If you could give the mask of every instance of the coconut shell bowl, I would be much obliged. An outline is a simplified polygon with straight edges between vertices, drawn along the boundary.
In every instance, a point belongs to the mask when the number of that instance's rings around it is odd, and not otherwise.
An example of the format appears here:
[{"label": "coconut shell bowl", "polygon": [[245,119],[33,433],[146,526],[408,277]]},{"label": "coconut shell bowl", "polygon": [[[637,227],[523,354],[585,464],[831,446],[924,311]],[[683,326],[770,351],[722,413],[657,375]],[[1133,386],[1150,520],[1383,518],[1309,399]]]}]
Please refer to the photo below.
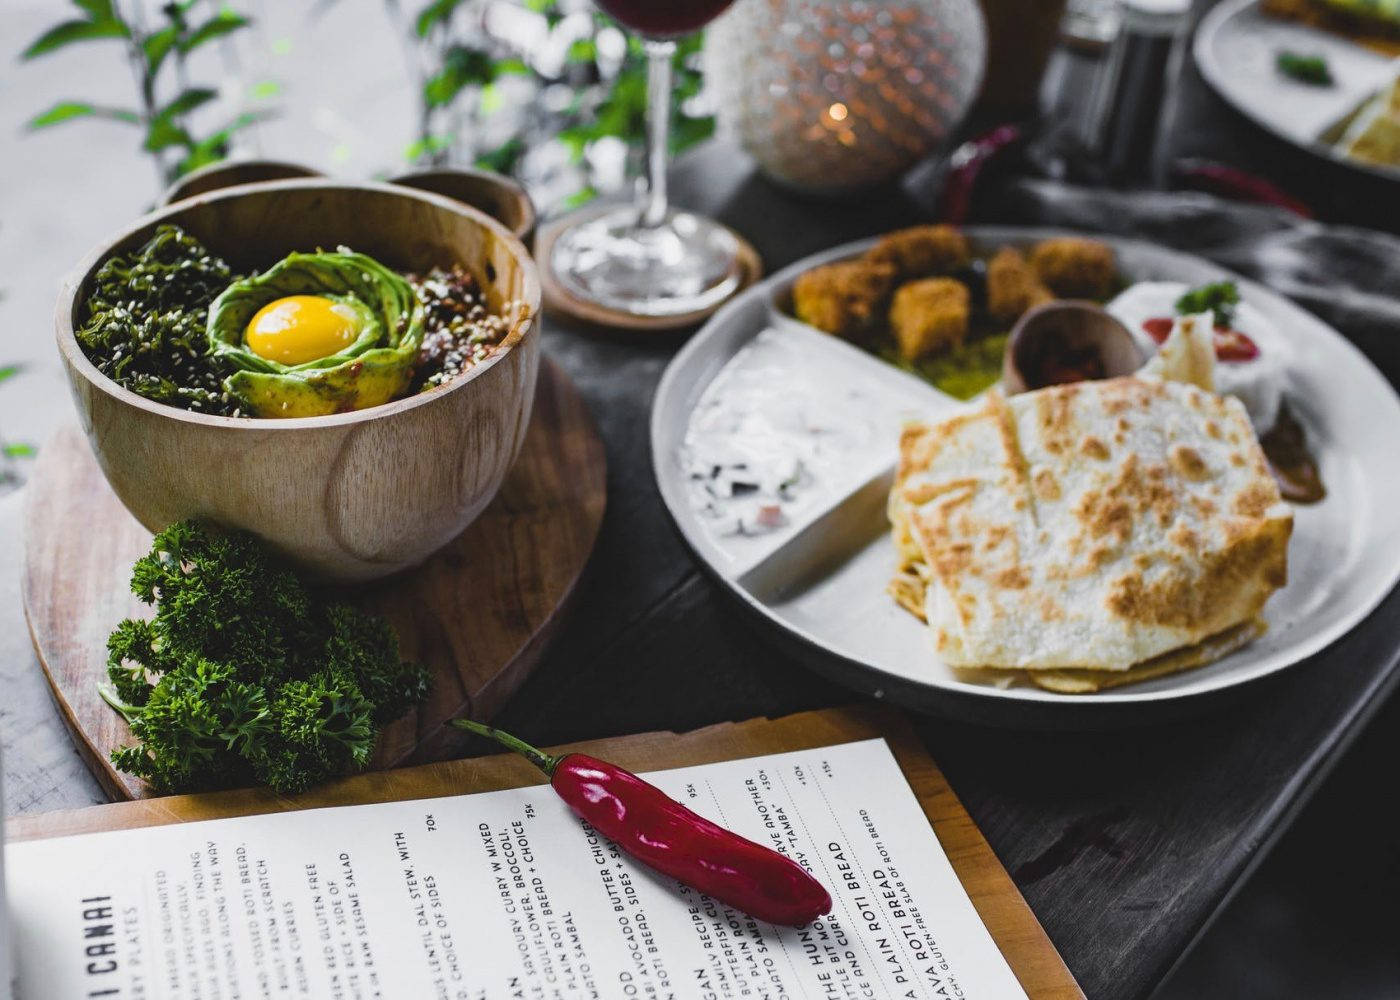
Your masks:
[{"label": "coconut shell bowl", "polygon": [[[414,566],[463,531],[493,499],[521,446],[528,426],[539,360],[540,284],[535,266],[521,242],[497,220],[450,198],[397,186],[306,178],[239,185],[188,198],[145,217],[92,252],[60,292],[56,315],[57,340],[83,429],[111,488],[136,519],[153,532],[181,518],[197,516],[254,532],[324,579],[339,582],[366,581]],[[513,301],[525,305],[497,354],[441,388],[365,409],[325,416],[277,419],[212,416],[161,405],[123,389],[97,371],[74,339],[97,269],[109,256],[139,248],[164,222],[181,226],[242,273],[265,269],[288,253],[349,246],[403,272],[460,264],[473,273],[494,309]]]}]

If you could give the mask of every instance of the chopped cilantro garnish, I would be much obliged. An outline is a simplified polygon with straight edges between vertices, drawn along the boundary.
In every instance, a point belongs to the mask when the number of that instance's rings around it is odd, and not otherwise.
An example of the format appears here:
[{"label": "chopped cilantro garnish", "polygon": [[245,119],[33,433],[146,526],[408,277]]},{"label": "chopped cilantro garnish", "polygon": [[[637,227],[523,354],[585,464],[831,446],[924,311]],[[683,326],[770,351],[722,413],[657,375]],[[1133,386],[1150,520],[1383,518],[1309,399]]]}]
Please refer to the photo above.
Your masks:
[{"label": "chopped cilantro garnish", "polygon": [[1235,307],[1241,302],[1237,287],[1233,281],[1223,281],[1208,284],[1189,290],[1176,301],[1175,306],[1178,315],[1187,315],[1213,310],[1215,325],[1229,327],[1233,325]]}]

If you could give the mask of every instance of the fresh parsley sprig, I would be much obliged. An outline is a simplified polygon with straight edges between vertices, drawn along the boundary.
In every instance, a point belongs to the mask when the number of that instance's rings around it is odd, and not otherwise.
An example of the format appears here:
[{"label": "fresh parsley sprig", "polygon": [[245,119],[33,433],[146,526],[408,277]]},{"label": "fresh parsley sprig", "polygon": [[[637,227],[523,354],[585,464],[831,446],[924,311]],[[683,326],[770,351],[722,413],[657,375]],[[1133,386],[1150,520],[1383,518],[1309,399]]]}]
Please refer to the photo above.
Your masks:
[{"label": "fresh parsley sprig", "polygon": [[117,768],[144,779],[164,793],[264,784],[284,793],[296,793],[324,780],[363,769],[372,753],[380,726],[426,698],[429,682],[426,667],[401,661],[397,638],[387,622],[311,590],[298,574],[252,535],[185,520],[156,535],[150,552],[134,564],[131,581],[134,594],[156,608],[153,618],[123,620],[109,637],[108,683],[100,688],[103,697],[127,718],[138,745],[117,749],[111,756]]}]

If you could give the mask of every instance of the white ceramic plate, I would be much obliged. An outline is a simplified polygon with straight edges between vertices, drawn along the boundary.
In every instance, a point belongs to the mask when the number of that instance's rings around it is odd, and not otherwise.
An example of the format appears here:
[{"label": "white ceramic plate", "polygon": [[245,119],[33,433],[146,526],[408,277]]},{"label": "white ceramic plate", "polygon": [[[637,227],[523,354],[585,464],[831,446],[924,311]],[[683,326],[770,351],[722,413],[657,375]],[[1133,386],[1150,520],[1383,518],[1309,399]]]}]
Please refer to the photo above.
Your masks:
[{"label": "white ceramic plate", "polygon": [[[689,424],[708,385],[732,357],[762,332],[794,347],[794,384],[835,363],[848,367],[853,383],[868,384],[877,426],[894,426],[913,409],[926,416],[961,405],[893,366],[785,316],[779,308],[796,276],[811,267],[862,252],[871,241],[847,245],[803,260],[744,293],[714,316],[674,359],[660,383],[652,414],[653,463],[662,497],[684,538],[705,567],[784,642],[821,672],[861,690],[920,708],[988,722],[1042,726],[1112,725],[1153,714],[1169,714],[1297,663],[1338,639],[1374,609],[1400,578],[1400,400],[1377,370],[1341,335],[1288,300],[1199,258],[1138,242],[1111,239],[1124,278],[1178,280],[1194,285],[1231,277],[1244,298],[1266,314],[1294,349],[1285,396],[1317,456],[1328,495],[1320,504],[1296,507],[1287,586],[1271,598],[1264,612],[1270,629],[1259,641],[1207,667],[1091,695],[1066,696],[1019,684],[1005,689],[961,679],[935,657],[928,628],[893,603],[884,588],[896,560],[883,510],[898,445],[894,432],[872,443],[863,460],[833,489],[834,500],[808,507],[776,536],[726,540],[697,509],[682,452]],[[1036,229],[972,228],[967,231],[979,253],[1058,235]]]},{"label": "white ceramic plate", "polygon": [[[1192,48],[1197,65],[1206,81],[1239,112],[1286,141],[1344,165],[1379,176],[1400,180],[1400,168],[1364,163],[1346,156],[1320,138],[1377,92],[1395,71],[1391,60],[1342,37],[1298,23],[1269,17],[1260,10],[1259,0],[1223,0],[1201,20]],[[1310,85],[1285,76],[1276,69],[1275,60],[1280,49],[1324,57],[1335,81],[1328,87]]]}]

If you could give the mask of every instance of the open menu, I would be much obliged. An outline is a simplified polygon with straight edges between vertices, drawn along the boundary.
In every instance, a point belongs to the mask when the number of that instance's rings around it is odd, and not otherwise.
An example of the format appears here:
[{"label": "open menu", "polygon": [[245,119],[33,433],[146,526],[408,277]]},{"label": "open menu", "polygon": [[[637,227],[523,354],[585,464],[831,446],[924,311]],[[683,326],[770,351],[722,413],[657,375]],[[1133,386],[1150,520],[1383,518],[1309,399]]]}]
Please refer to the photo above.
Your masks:
[{"label": "open menu", "polygon": [[873,740],[650,773],[645,777],[704,816],[795,858],[825,884],[835,903],[831,915],[800,930],[763,924],[638,865],[574,816],[545,785],[458,796],[232,818],[10,844],[5,856],[20,998],[213,998],[312,997],[344,1000],[551,998],[1006,998],[1026,996],[974,909],[885,741]]}]

